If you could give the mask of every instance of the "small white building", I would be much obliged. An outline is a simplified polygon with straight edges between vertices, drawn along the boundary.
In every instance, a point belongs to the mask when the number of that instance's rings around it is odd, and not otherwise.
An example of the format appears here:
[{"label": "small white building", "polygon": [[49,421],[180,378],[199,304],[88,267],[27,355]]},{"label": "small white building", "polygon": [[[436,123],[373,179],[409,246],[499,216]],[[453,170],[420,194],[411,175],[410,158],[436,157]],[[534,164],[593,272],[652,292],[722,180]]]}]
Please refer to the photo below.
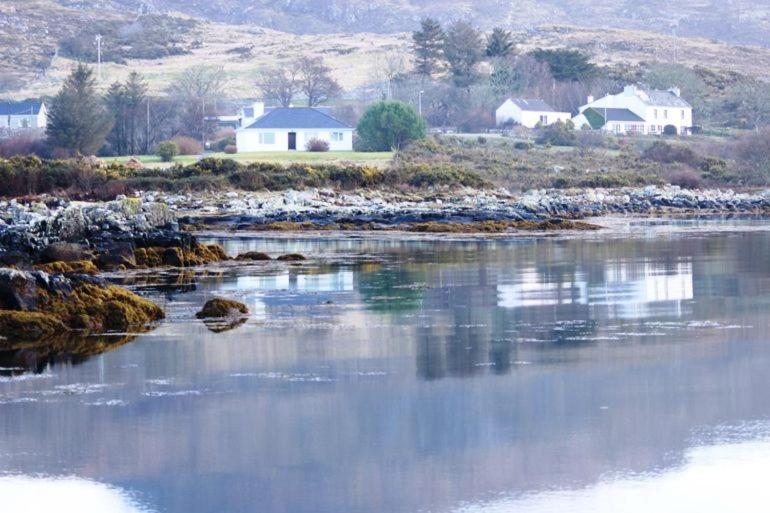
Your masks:
[{"label": "small white building", "polygon": [[236,131],[236,145],[239,153],[261,152],[306,151],[309,142],[316,139],[328,142],[330,151],[353,151],[353,128],[328,114],[318,109],[306,107],[302,108],[289,107],[272,109],[259,117],[251,123]]},{"label": "small white building", "polygon": [[501,126],[512,123],[531,128],[538,126],[546,126],[560,121],[565,122],[571,118],[571,114],[567,112],[560,112],[555,110],[543,100],[537,99],[509,98],[496,110],[496,122],[497,126]]},{"label": "small white building", "polygon": [[[682,98],[679,88],[672,88],[666,91],[640,88],[630,84],[619,94],[605,96],[597,100],[589,96],[586,105],[580,107],[578,115],[572,119],[576,129],[587,128],[600,129],[617,133],[663,134],[666,126],[673,126],[677,134],[686,135],[691,133],[693,124],[692,106]],[[606,119],[602,124],[595,113],[601,114],[605,112],[615,115],[620,111],[630,111],[635,119],[625,127],[624,119],[616,120]]]},{"label": "small white building", "polygon": [[0,136],[10,136],[22,132],[43,133],[47,126],[47,111],[43,102],[33,102],[0,102]]}]

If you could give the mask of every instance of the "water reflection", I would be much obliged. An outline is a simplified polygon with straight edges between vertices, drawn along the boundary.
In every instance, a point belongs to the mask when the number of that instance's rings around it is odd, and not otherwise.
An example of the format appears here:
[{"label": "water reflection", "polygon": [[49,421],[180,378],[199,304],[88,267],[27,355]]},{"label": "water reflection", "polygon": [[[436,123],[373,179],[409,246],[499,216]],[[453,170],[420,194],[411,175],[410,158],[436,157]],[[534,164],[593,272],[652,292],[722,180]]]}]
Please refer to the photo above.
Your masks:
[{"label": "water reflection", "polygon": [[[700,475],[718,463],[746,483],[770,470],[757,459],[756,466],[745,466],[741,443],[765,443],[766,431],[751,431],[743,441],[694,438],[719,426],[761,421],[770,417],[770,347],[766,341],[770,326],[770,234],[758,232],[691,237],[497,241],[253,240],[225,241],[231,254],[251,250],[271,253],[312,252],[318,259],[295,268],[275,263],[223,269],[218,275],[195,275],[194,288],[171,294],[138,281],[135,285],[164,305],[169,317],[158,329],[127,344],[74,365],[44,366],[41,374],[0,378],[0,468],[26,474],[79,475],[138,493],[145,502],[164,512],[292,513],[457,511],[463,507],[494,511],[591,511],[625,498],[669,511],[649,496],[653,489],[676,505],[689,501],[692,488],[720,489]],[[214,294],[246,302],[253,315],[234,330],[213,334],[193,313]],[[744,504],[726,488],[701,510],[709,513],[733,510]],[[736,487],[737,493],[764,500],[764,492]],[[727,456],[709,456],[709,448],[726,447]]]},{"label": "water reflection", "polygon": [[[770,502],[770,490],[767,486],[765,477],[770,459],[770,439],[766,439],[697,447],[686,450],[683,465],[659,472],[605,478],[599,483],[583,489],[552,491],[527,495],[519,498],[501,499],[457,508],[454,513],[618,513],[643,513],[669,511],[698,513],[714,511],[734,511],[744,513],[765,513]],[[761,434],[767,436],[766,426]]]},{"label": "water reflection", "polygon": [[151,510],[143,507],[122,490],[93,481],[71,477],[59,478],[48,478],[21,476],[0,477],[0,497],[3,512],[14,513],[152,513]]}]

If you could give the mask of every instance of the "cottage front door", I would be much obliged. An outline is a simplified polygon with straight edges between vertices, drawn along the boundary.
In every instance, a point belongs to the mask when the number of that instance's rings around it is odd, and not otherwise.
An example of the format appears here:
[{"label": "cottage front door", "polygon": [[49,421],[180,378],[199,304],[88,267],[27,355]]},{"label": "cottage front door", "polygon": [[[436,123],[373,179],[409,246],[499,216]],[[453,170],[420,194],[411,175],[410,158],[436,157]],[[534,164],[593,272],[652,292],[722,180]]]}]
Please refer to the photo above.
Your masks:
[{"label": "cottage front door", "polygon": [[297,148],[297,136],[296,132],[289,132],[288,135],[288,149],[291,150],[296,150]]}]

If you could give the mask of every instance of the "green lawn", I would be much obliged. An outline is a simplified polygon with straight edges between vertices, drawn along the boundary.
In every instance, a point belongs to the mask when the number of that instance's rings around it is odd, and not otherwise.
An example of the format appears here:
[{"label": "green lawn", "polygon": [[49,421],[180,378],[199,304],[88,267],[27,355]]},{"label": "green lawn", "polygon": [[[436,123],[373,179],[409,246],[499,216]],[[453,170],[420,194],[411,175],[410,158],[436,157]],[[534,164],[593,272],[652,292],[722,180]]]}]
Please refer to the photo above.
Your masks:
[{"label": "green lawn", "polygon": [[[242,153],[236,154],[214,153],[206,154],[206,157],[221,158],[229,158],[242,163],[265,162],[290,163],[296,162],[307,163],[329,163],[352,162],[357,164],[384,167],[390,163],[393,156],[393,152],[262,152],[258,153]],[[161,162],[159,157],[152,155],[136,156],[143,163],[151,167],[166,167],[172,164]],[[179,156],[175,158],[174,163],[187,164],[196,162],[200,156]],[[104,159],[108,161],[124,162],[131,158],[127,156]]]}]

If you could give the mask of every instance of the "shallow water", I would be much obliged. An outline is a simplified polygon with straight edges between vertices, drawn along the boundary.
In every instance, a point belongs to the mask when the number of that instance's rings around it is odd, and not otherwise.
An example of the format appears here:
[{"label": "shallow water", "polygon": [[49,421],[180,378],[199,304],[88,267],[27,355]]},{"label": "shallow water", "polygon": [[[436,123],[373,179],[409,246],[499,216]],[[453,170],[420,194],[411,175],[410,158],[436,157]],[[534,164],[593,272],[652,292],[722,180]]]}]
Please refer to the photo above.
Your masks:
[{"label": "shallow water", "polygon": [[[770,495],[763,476],[770,470],[770,225],[765,221],[689,223],[625,223],[608,235],[484,241],[423,237],[408,240],[347,237],[332,239],[227,239],[228,251],[302,252],[318,259],[295,267],[274,263],[216,270],[205,276],[165,276],[162,284],[137,276],[130,283],[165,306],[170,318],[157,329],[91,358],[29,355],[0,357],[0,511],[237,512],[427,512],[764,511]],[[213,333],[193,313],[213,293],[246,301],[253,314],[247,323],[227,332]]]}]

